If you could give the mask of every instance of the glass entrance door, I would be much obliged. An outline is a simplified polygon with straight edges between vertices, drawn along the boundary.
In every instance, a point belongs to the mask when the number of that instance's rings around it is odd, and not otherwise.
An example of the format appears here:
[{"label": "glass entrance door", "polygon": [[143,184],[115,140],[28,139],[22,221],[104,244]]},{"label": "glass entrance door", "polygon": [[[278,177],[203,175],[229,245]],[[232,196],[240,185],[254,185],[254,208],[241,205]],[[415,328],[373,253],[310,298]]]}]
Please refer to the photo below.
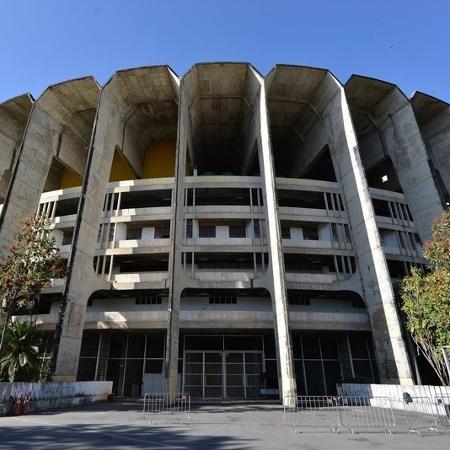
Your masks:
[{"label": "glass entrance door", "polygon": [[184,388],[193,398],[220,399],[224,398],[235,399],[257,398],[261,396],[261,389],[263,385],[263,352],[221,351],[190,351],[185,353],[185,369]]},{"label": "glass entrance door", "polygon": [[186,352],[185,357],[185,391],[190,394],[194,398],[200,398],[223,399],[223,380],[224,376],[223,365],[223,352],[200,352]]},{"label": "glass entrance door", "polygon": [[231,399],[236,398],[257,398],[261,396],[262,379],[263,369],[263,362],[262,353],[258,352],[226,352],[226,397]]}]

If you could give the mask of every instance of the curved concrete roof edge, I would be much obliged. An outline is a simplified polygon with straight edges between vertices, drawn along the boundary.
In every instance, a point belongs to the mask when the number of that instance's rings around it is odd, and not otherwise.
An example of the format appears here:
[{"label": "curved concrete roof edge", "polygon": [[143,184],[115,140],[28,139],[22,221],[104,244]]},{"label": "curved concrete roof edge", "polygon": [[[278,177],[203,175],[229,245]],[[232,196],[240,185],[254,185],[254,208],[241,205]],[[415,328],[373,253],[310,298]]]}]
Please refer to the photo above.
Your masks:
[{"label": "curved concrete roof edge", "polygon": [[264,78],[264,77],[260,71],[251,63],[246,61],[212,61],[208,62],[198,62],[193,64],[180,79],[182,80],[193,70],[198,66],[209,65],[243,65],[250,67],[262,77]]},{"label": "curved concrete roof edge", "polygon": [[409,98],[412,103],[415,96],[421,96],[429,98],[433,101],[434,101],[445,104],[445,105],[450,106],[450,103],[442,99],[436,97],[430,94],[426,93],[422,91],[416,91],[413,91]]},{"label": "curved concrete roof edge", "polygon": [[353,79],[357,79],[357,78],[369,80],[375,82],[384,84],[392,86],[394,89],[398,90],[403,97],[404,97],[407,102],[409,102],[409,99],[405,93],[394,83],[376,78],[367,76],[366,75],[352,74],[348,79],[344,85],[345,86]]},{"label": "curved concrete roof edge", "polygon": [[331,74],[340,85],[345,87],[353,78],[361,78],[389,85],[398,90],[408,102],[417,94],[427,96],[445,104],[450,105],[447,101],[421,91],[415,91],[408,97],[398,85],[389,81],[358,74],[352,74],[344,84],[330,69],[312,66],[291,64],[277,64],[264,75],[250,62],[242,61],[211,61],[209,62],[198,62],[193,64],[184,75],[180,77],[169,64],[156,65],[140,66],[116,70],[103,85],[100,85],[94,76],[90,75],[75,78],[49,85],[36,99],[32,94],[28,93],[20,94],[0,102],[0,105],[21,97],[25,95],[29,97],[32,102],[38,101],[48,90],[63,84],[86,79],[91,79],[96,83],[100,90],[103,90],[118,73],[141,69],[148,69],[164,67],[181,80],[197,66],[202,65],[225,64],[248,65],[266,80],[278,67],[289,67],[303,69],[308,69],[326,72]]},{"label": "curved concrete roof edge", "polygon": [[38,102],[43,98],[46,93],[55,88],[60,86],[77,82],[87,80],[91,80],[96,84],[100,91],[101,87],[94,76],[90,75],[86,75],[88,76],[84,76],[71,79],[49,85],[41,94],[35,101]]},{"label": "curved concrete roof edge", "polygon": [[12,102],[23,97],[25,97],[29,99],[30,101],[30,105],[34,103],[35,100],[32,94],[28,92],[21,94],[10,98],[5,100],[2,102],[0,102],[0,106],[3,105],[8,104],[6,103]]},{"label": "curved concrete roof edge", "polygon": [[101,90],[105,89],[120,73],[130,72],[130,71],[146,69],[154,69],[165,68],[173,74],[178,78],[180,78],[178,74],[168,65],[166,64],[161,64],[159,65],[138,66],[124,69],[122,69],[116,70],[101,87]]}]

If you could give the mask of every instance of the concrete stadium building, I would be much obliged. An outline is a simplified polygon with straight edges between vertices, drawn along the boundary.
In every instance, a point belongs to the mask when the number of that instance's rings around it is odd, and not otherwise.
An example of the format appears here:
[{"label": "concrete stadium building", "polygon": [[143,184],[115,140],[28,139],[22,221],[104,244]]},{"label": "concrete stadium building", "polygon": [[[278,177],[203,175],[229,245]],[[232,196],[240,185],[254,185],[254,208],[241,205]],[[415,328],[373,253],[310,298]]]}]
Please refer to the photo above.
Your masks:
[{"label": "concrete stadium building", "polygon": [[51,85],[37,100],[26,94],[0,103],[0,258],[5,256],[23,217],[37,213],[53,220],[55,240],[70,264],[66,280],[55,280],[40,298],[37,322],[51,336],[58,329],[56,378],[60,380],[113,380],[116,395],[137,396],[145,392],[189,392],[194,399],[245,399],[274,398],[292,393],[315,395],[334,393],[337,380],[357,380],[409,383],[418,382],[417,364],[396,304],[394,285],[413,266],[424,265],[421,244],[431,236],[431,223],[450,199],[450,105],[420,92],[409,99],[392,83],[354,75],[343,85],[329,70],[278,64],[264,77],[249,63],[197,63],[181,79],[166,65],[117,71],[102,88],[92,76]]}]

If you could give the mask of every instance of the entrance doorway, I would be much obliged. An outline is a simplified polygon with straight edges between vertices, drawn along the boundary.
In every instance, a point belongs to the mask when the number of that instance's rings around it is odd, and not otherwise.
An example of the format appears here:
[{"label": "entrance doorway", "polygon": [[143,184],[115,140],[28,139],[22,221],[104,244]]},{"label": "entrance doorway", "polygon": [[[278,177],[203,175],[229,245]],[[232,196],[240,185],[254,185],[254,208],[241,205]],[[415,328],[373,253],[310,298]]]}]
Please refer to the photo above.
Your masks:
[{"label": "entrance doorway", "polygon": [[185,351],[184,386],[185,392],[190,393],[192,397],[208,399],[255,399],[262,396],[261,390],[264,386],[264,378],[263,351]]}]

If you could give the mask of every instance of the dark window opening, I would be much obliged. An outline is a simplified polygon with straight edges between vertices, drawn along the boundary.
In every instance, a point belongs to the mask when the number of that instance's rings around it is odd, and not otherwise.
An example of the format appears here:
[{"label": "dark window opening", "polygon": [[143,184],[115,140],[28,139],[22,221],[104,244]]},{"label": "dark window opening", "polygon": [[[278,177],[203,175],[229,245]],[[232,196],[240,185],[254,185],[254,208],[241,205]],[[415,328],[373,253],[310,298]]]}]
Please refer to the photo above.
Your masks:
[{"label": "dark window opening", "polygon": [[310,298],[304,295],[294,294],[288,294],[288,303],[291,305],[297,305],[306,306],[310,305]]},{"label": "dark window opening", "polygon": [[246,226],[244,225],[230,225],[229,228],[229,237],[232,238],[246,238]]},{"label": "dark window opening", "polygon": [[325,209],[325,205],[323,193],[310,191],[288,190],[279,189],[277,192],[278,200],[279,207],[311,208],[316,209]]},{"label": "dark window opening", "polygon": [[138,227],[140,228],[135,227],[127,226],[126,235],[126,240],[140,240],[142,237],[142,228]]},{"label": "dark window opening", "polygon": [[135,300],[136,305],[158,305],[162,304],[162,300],[161,297],[153,296],[145,296],[143,297],[137,297]]},{"label": "dark window opening", "polygon": [[202,238],[215,238],[216,236],[216,226],[214,225],[199,225],[199,237]]},{"label": "dark window opening", "polygon": [[150,207],[167,207],[171,206],[171,200],[172,190],[146,190],[144,191],[137,191],[123,192],[121,196],[121,209],[130,209]]},{"label": "dark window opening", "polygon": [[281,233],[282,239],[291,239],[290,227],[284,226],[281,229]]},{"label": "dark window opening", "polygon": [[209,299],[209,304],[237,304],[237,297],[235,296],[217,295],[215,296],[210,296]]},{"label": "dark window opening", "polygon": [[170,238],[170,225],[163,225],[159,226],[155,226],[155,228],[154,235],[155,239],[166,239]]}]

